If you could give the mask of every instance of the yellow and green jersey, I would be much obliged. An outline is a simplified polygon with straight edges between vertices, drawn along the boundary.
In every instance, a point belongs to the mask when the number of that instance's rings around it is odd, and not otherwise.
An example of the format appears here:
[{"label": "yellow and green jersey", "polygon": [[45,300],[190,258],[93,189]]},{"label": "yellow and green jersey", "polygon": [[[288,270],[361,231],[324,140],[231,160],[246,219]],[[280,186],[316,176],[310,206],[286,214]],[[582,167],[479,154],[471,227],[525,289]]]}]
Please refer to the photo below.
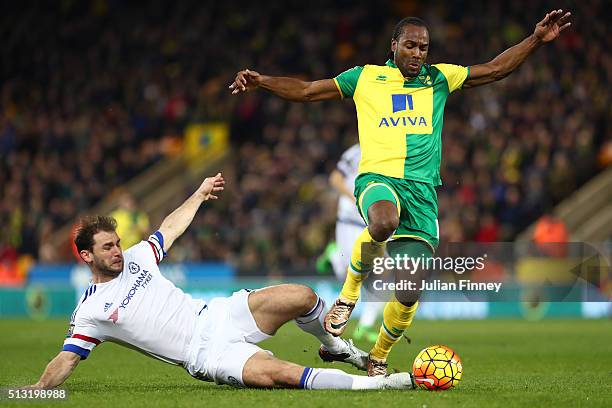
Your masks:
[{"label": "yellow and green jersey", "polygon": [[469,68],[450,64],[424,64],[418,76],[412,80],[407,80],[390,59],[384,66],[372,65],[358,66],[341,73],[334,80],[343,98],[352,97],[356,106],[359,136],[362,154],[358,173],[374,173],[396,178],[412,180],[440,186],[440,167],[442,148],[441,138],[444,108],[448,95],[461,87],[469,75]]}]

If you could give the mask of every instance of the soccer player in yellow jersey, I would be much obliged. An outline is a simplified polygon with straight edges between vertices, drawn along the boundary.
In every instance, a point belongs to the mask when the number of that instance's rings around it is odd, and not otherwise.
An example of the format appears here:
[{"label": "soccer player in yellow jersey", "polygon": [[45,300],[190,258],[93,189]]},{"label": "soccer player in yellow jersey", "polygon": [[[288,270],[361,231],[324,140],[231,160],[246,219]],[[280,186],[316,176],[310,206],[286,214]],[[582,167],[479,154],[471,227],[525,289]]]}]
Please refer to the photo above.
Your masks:
[{"label": "soccer player in yellow jersey", "polygon": [[[449,94],[459,89],[480,86],[503,79],[515,70],[542,44],[554,40],[569,25],[570,13],[555,10],[548,13],[535,27],[533,34],[486,63],[466,67],[449,64],[427,64],[426,60],[430,43],[429,31],[422,20],[412,17],[401,20],[395,28],[391,41],[392,58],[383,65],[368,65],[352,68],[334,78],[309,82],[292,78],[267,76],[248,69],[238,72],[230,88],[234,94],[262,88],[282,98],[293,101],[308,102],[352,97],[356,106],[359,136],[362,154],[355,190],[358,208],[367,225],[355,243],[346,279],[339,297],[325,318],[325,329],[336,337],[342,334],[360,294],[361,283],[372,268],[374,257],[381,256],[385,242],[392,240],[407,243],[399,246],[405,256],[431,256],[438,245],[437,198],[435,187],[440,186],[441,135],[445,102]],[[396,298],[386,303],[383,322],[377,341],[369,356],[368,375],[386,374],[386,360],[391,348],[410,324],[418,306],[417,298],[401,299]]]}]

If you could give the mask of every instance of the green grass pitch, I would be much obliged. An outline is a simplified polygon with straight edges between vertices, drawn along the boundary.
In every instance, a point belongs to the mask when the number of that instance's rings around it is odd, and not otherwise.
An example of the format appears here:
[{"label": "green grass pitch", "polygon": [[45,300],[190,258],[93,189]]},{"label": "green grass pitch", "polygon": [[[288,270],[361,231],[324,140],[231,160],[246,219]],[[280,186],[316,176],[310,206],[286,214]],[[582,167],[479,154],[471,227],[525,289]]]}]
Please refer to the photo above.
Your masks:
[{"label": "green grass pitch", "polygon": [[[64,386],[70,392],[67,401],[51,403],[56,407],[131,406],[201,406],[228,407],[245,406],[372,407],[398,406],[407,407],[546,407],[612,406],[612,322],[601,320],[549,320],[534,322],[514,320],[488,320],[484,321],[415,321],[408,334],[413,344],[403,340],[392,350],[389,367],[408,371],[416,354],[424,346],[441,343],[453,348],[462,358],[464,369],[463,381],[453,390],[440,392],[416,391],[327,391],[235,389],[194,380],[182,368],[171,366],[110,343],[99,346],[86,361],[82,362]],[[0,320],[0,353],[0,387],[11,387],[35,382],[47,363],[60,349],[67,324],[63,321]],[[298,330],[294,324],[288,324],[280,330],[277,336],[262,345],[281,358],[310,366],[333,367],[356,373],[350,366],[321,363],[316,353],[318,346],[316,340]],[[15,406],[31,403],[16,401]],[[370,346],[365,343],[358,343],[364,349]]]}]

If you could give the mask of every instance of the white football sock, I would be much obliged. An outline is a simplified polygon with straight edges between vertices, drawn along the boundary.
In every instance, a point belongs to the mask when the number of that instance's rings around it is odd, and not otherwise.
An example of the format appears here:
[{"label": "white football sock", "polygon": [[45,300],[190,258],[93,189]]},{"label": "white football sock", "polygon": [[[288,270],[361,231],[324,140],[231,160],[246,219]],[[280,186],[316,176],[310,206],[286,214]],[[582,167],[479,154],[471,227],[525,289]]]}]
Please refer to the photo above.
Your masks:
[{"label": "white football sock", "polygon": [[339,248],[335,248],[337,249],[331,254],[330,259],[335,276],[341,281],[344,281],[348,265],[343,258],[342,254],[340,252]]},{"label": "white football sock", "polygon": [[376,301],[376,300],[373,296],[371,300],[362,302],[362,308],[361,315],[359,321],[359,326],[366,327],[373,327],[379,315],[382,311],[384,306],[383,302]]},{"label": "white football sock", "polygon": [[330,369],[312,368],[306,367],[302,376],[300,383],[301,388],[314,390],[321,389],[353,390],[376,389],[382,388],[383,376],[369,377],[348,374],[338,369]]},{"label": "white football sock", "polygon": [[324,300],[319,297],[313,309],[304,315],[297,318],[295,320],[300,329],[315,336],[329,352],[336,354],[341,353],[346,346],[344,342],[342,342],[340,338],[333,336],[324,330],[323,322],[325,315],[326,309]]}]

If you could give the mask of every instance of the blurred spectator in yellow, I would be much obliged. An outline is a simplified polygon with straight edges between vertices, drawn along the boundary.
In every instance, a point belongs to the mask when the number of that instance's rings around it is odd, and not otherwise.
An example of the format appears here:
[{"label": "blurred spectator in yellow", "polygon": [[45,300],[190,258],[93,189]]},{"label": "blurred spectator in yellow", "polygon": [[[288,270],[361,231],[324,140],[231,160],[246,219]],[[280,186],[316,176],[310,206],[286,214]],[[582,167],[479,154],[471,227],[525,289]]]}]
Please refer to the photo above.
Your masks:
[{"label": "blurred spectator in yellow", "polygon": [[137,209],[135,200],[131,193],[123,189],[119,194],[118,203],[119,207],[110,214],[117,222],[117,232],[121,238],[121,246],[126,249],[140,242],[149,232],[149,219],[147,214]]}]

